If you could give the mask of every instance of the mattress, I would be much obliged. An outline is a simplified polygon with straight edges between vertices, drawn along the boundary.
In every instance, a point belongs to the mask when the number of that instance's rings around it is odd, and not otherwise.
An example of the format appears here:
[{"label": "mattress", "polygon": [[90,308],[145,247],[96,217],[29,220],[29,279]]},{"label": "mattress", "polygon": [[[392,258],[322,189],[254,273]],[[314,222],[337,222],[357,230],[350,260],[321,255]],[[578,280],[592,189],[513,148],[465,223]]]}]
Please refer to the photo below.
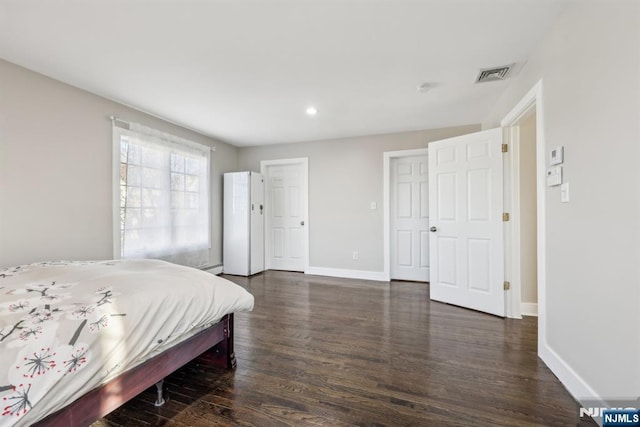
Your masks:
[{"label": "mattress", "polygon": [[91,390],[213,324],[229,313],[252,310],[254,297],[244,289],[227,280],[202,271],[157,260],[116,260],[80,262],[44,262],[0,270],[0,397],[2,404],[0,426],[28,425],[62,408]]}]

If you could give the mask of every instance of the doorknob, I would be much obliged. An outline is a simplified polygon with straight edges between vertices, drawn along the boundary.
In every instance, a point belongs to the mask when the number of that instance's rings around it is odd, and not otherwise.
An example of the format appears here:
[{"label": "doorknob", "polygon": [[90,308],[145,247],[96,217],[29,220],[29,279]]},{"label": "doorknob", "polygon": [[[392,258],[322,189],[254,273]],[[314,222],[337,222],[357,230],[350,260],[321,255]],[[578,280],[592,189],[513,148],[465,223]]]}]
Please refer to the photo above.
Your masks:
[{"label": "doorknob", "polygon": [[430,232],[435,232],[437,231],[437,227],[433,226],[431,227],[430,228]]},{"label": "doorknob", "polygon": [[305,224],[304,221],[301,221],[300,224],[302,226],[306,225]]}]

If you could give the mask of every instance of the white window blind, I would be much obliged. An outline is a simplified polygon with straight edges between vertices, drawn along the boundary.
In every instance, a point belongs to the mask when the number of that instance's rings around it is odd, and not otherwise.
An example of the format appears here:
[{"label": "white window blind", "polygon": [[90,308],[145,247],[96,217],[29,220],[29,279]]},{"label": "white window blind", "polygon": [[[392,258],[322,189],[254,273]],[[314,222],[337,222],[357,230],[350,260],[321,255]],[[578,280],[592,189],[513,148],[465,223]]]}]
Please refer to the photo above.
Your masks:
[{"label": "white window blind", "polygon": [[209,183],[210,147],[195,143],[134,123],[129,123],[129,129],[120,128],[114,123],[114,149],[119,150],[118,191],[119,197],[119,222],[120,258],[156,258],[194,267],[203,267],[209,265],[210,233],[210,198]]}]

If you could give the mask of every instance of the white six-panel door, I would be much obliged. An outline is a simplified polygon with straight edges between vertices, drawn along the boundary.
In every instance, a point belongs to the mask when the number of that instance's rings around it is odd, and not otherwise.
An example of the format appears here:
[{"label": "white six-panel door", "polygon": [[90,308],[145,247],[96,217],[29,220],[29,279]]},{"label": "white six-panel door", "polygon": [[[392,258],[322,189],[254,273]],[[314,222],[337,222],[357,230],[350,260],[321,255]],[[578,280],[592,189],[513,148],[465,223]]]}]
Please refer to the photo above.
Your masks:
[{"label": "white six-panel door", "polygon": [[304,229],[306,216],[304,186],[303,166],[299,164],[268,165],[264,178],[267,180],[266,187],[266,210],[268,217],[267,222],[268,228],[265,232],[270,234],[266,240],[266,267],[273,270],[304,271],[305,263],[306,234]]},{"label": "white six-panel door", "polygon": [[428,155],[416,155],[412,156],[392,158],[390,164],[391,189],[390,198],[391,234],[390,250],[391,254],[391,278],[400,280],[423,281],[429,281],[429,236]]},{"label": "white six-panel door", "polygon": [[503,226],[503,186],[502,129],[498,128],[436,142],[429,143],[429,197],[430,235],[430,295],[431,299],[461,306],[497,315],[504,316],[505,305],[503,285],[504,281]]}]

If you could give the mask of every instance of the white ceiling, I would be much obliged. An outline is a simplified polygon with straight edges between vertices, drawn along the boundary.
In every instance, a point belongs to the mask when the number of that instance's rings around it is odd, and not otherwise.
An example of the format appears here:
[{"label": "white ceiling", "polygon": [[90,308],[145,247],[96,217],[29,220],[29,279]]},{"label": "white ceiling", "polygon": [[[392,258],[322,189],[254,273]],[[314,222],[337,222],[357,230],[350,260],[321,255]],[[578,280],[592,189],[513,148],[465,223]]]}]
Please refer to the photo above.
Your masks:
[{"label": "white ceiling", "polygon": [[[566,4],[565,0],[131,0],[1,0],[0,5],[0,58],[239,146],[303,141],[433,128],[478,123],[510,81],[474,84],[479,69],[515,63],[521,67]],[[318,107],[319,114],[311,119],[304,113],[309,104]],[[436,86],[425,94],[415,88],[426,81]]]}]

